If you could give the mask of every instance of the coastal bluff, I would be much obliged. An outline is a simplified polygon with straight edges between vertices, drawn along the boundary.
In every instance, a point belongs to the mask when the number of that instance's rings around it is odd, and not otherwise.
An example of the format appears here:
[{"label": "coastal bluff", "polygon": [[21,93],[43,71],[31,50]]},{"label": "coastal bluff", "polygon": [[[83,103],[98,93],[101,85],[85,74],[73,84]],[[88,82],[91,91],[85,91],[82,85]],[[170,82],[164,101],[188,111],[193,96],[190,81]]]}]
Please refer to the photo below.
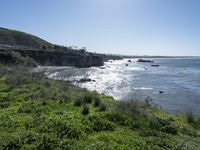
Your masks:
[{"label": "coastal bluff", "polygon": [[[97,66],[101,66],[104,64],[103,59],[102,57],[91,53],[83,54],[78,51],[76,52],[75,50],[73,53],[68,51],[64,51],[58,50],[60,51],[50,50],[24,50],[26,49],[22,50],[16,49],[15,50],[3,49],[1,47],[0,52],[0,63],[7,64],[16,64],[23,63],[24,60],[29,60],[29,64],[34,66],[38,65],[43,66],[73,66],[82,68],[85,67]],[[34,64],[30,64],[33,63],[34,61]],[[31,59],[31,63],[30,61]]]},{"label": "coastal bluff", "polygon": [[0,27],[0,63],[7,64],[27,64],[30,66],[69,66],[82,67],[101,66],[104,64],[105,58],[103,55],[87,52],[86,49],[80,48],[82,49],[73,49],[72,47],[68,47],[57,45],[55,45],[44,40],[36,36],[23,32],[9,29],[3,28]]}]

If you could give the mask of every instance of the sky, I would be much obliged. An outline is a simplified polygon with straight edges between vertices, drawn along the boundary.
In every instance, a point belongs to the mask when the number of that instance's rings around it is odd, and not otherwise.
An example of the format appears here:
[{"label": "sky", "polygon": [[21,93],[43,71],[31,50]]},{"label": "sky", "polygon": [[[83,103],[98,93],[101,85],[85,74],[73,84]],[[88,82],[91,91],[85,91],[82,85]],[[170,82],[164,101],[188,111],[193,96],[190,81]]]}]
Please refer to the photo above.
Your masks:
[{"label": "sky", "polygon": [[0,0],[0,26],[7,28],[14,29],[30,33],[42,38],[50,42],[61,45],[70,46],[87,47],[88,51],[94,52],[131,55],[157,55],[180,56],[200,56],[200,0]]}]

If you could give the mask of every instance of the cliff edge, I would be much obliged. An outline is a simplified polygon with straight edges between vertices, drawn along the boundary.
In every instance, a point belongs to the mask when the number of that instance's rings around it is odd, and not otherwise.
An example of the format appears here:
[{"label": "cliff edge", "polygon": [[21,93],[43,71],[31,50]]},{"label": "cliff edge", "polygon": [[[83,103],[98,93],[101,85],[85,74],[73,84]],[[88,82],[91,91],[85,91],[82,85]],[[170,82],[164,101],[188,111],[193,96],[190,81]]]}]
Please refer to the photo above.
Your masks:
[{"label": "cliff edge", "polygon": [[82,67],[101,66],[104,64],[103,59],[100,55],[92,53],[89,53],[82,49],[79,50],[52,44],[36,36],[26,33],[19,31],[2,28],[0,28],[0,63],[7,64],[15,64],[24,63],[24,61],[31,60],[27,63],[30,65],[53,66],[69,66]]}]

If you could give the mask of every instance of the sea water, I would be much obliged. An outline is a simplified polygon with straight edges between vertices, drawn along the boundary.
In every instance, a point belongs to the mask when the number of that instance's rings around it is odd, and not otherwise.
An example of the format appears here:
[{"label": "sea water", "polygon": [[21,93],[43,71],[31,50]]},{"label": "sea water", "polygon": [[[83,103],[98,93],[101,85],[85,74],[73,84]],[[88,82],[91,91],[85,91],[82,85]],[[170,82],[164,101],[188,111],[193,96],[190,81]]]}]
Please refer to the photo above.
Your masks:
[{"label": "sea water", "polygon": [[[103,67],[79,68],[74,68],[72,67],[57,71],[50,71],[45,74],[50,78],[70,81],[74,84],[87,89],[91,90],[95,90],[102,93],[112,96],[118,100],[127,100],[134,99],[143,100],[147,97],[151,97],[154,103],[158,104],[164,110],[173,113],[182,113],[189,110],[193,111],[196,114],[200,114],[200,58],[151,58],[155,63],[140,63],[136,61],[139,59],[131,59],[131,62],[128,62],[128,59],[112,61],[106,62]],[[92,80],[91,82],[80,83],[79,80],[84,78],[88,78]],[[160,66],[156,67],[151,66],[156,64]]]}]

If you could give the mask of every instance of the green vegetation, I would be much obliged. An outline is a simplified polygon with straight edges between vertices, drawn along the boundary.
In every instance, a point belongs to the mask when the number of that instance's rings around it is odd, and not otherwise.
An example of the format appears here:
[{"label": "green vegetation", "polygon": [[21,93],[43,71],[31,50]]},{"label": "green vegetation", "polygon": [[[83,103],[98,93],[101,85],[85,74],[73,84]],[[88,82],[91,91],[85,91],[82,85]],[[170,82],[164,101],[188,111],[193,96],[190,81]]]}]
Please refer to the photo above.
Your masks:
[{"label": "green vegetation", "polygon": [[0,44],[14,46],[22,46],[30,48],[47,48],[51,49],[53,46],[53,45],[44,40],[30,34],[29,34],[22,32],[14,30],[7,29],[3,28],[0,28]]},{"label": "green vegetation", "polygon": [[101,102],[101,98],[99,96],[95,96],[94,99],[94,101],[93,106],[96,107],[100,106]]},{"label": "green vegetation", "polygon": [[85,105],[84,103],[83,107],[82,114],[85,115],[89,114],[89,108],[86,103]]},{"label": "green vegetation", "polygon": [[101,104],[99,110],[100,111],[106,111],[106,105],[105,104]]},{"label": "green vegetation", "polygon": [[83,100],[85,104],[86,103],[92,103],[93,99],[92,95],[88,95],[90,94],[86,95],[85,95]]},{"label": "green vegetation", "polygon": [[148,99],[145,101],[116,101],[111,97],[99,94],[95,92],[90,92],[85,89],[81,89],[63,81],[50,80],[38,75],[31,74],[26,68],[17,67],[9,68],[11,67],[0,66],[0,149],[88,149],[118,149],[122,150],[135,149],[160,149],[195,150],[200,149],[200,119],[190,112],[184,115],[170,115],[161,111]]},{"label": "green vegetation", "polygon": [[81,98],[77,98],[74,102],[74,106],[81,106],[83,102]]},{"label": "green vegetation", "polygon": [[22,56],[19,52],[7,50],[6,52],[1,52],[0,50],[0,55],[4,57],[4,58],[7,57],[9,58],[9,61],[5,62],[8,64],[6,65],[10,65],[14,64],[17,65],[32,66],[36,66],[34,67],[38,66],[38,64],[35,60],[30,57],[26,55],[27,56]]}]

